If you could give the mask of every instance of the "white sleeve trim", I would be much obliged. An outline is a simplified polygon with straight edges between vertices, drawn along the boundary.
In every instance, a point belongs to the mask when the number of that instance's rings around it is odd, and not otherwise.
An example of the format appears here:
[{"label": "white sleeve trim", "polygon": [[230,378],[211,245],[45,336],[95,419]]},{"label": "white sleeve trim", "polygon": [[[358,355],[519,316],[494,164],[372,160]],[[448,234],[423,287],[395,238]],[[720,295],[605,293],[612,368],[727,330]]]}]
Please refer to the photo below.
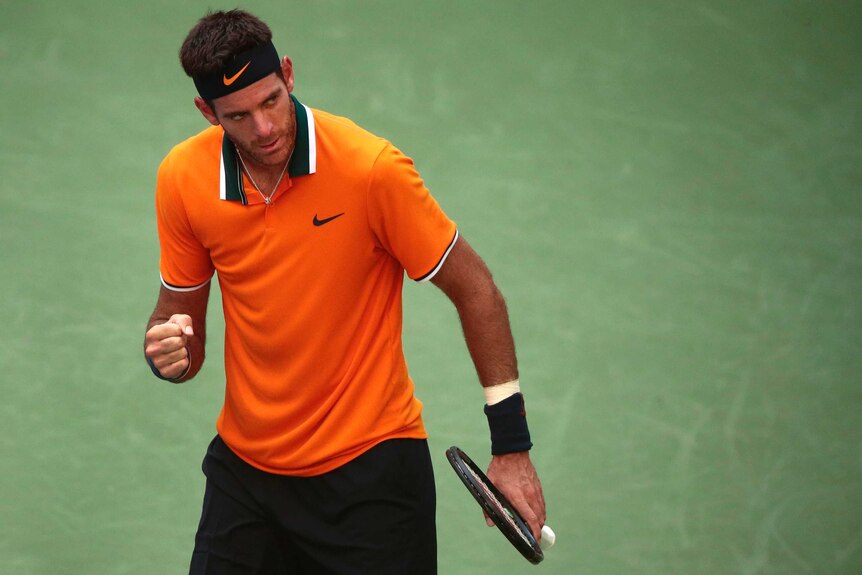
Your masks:
[{"label": "white sleeve trim", "polygon": [[459,233],[457,229],[456,229],[454,237],[447,249],[438,263],[434,269],[430,272],[421,278],[417,280],[416,279],[417,283],[425,283],[433,279],[442,267],[456,243],[459,237]]},{"label": "white sleeve trim", "polygon": [[162,285],[166,288],[172,291],[177,292],[189,292],[194,291],[210,283],[211,278],[202,283],[195,286],[187,287],[176,286],[166,282],[160,272],[160,280]]}]

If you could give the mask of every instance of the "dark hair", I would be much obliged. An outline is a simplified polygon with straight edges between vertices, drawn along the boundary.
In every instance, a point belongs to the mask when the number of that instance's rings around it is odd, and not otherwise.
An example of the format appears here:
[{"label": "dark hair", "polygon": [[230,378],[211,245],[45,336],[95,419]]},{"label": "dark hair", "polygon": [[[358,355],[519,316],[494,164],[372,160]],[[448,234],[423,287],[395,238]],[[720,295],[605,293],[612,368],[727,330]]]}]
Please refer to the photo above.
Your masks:
[{"label": "dark hair", "polygon": [[227,12],[223,11],[209,12],[190,30],[180,49],[179,55],[182,67],[187,75],[191,77],[208,75],[219,72],[235,55],[270,41],[273,35],[269,27],[257,17],[243,10],[235,9]]}]

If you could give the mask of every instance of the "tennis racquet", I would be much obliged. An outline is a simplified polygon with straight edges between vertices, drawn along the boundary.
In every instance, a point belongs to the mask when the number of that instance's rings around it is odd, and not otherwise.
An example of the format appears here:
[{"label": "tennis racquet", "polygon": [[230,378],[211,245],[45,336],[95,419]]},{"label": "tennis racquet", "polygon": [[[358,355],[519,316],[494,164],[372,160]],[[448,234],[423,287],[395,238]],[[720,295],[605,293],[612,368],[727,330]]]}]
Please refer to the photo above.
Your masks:
[{"label": "tennis racquet", "polygon": [[[468,490],[502,533],[521,554],[529,561],[534,564],[540,563],[544,558],[544,553],[526,523],[516,509],[469,457],[459,447],[452,446],[446,452],[447,459]],[[550,528],[543,528],[543,533],[547,532],[553,537]]]}]

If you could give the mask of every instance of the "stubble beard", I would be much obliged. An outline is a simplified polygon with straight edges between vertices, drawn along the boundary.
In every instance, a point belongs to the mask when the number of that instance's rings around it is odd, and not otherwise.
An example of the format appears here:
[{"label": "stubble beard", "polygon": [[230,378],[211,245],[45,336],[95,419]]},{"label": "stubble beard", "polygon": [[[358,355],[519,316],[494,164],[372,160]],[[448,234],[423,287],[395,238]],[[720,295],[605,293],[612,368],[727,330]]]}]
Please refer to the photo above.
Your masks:
[{"label": "stubble beard", "polygon": [[262,155],[258,153],[245,144],[236,144],[244,158],[251,159],[251,161],[260,166],[266,168],[282,168],[292,155],[296,136],[296,116],[295,107],[292,99],[289,99],[289,107],[285,121],[280,130],[283,145],[284,154],[277,154],[277,158],[272,155]]}]

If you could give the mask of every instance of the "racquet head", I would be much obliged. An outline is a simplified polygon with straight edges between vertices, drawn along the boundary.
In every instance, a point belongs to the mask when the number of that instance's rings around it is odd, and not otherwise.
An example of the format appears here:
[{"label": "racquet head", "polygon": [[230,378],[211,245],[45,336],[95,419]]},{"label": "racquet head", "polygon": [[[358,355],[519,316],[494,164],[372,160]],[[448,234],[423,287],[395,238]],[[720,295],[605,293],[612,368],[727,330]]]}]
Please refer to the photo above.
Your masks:
[{"label": "racquet head", "polygon": [[468,490],[497,527],[516,549],[529,561],[534,564],[540,563],[544,558],[543,552],[526,523],[518,512],[508,500],[466,454],[456,446],[452,446],[446,452],[447,459]]}]

